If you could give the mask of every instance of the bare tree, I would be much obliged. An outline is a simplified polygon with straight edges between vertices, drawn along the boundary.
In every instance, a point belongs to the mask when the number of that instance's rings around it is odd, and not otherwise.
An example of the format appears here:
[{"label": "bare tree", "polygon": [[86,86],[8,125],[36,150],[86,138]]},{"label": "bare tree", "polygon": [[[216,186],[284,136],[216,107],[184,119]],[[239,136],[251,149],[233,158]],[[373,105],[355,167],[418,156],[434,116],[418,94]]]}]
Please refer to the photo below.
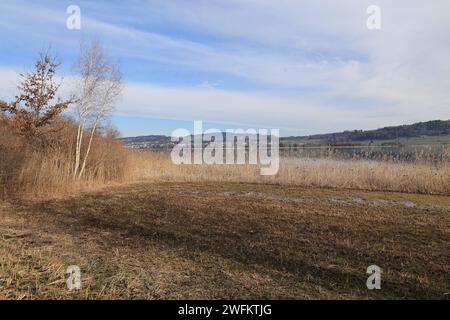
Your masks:
[{"label": "bare tree", "polygon": [[61,84],[54,81],[57,69],[60,65],[58,61],[48,53],[41,53],[35,63],[35,71],[21,75],[22,81],[18,87],[19,93],[11,103],[7,103],[0,101],[0,111],[7,113],[11,116],[9,119],[13,127],[17,128],[21,133],[29,138],[41,137],[47,133],[58,130],[51,126],[63,110],[67,108],[74,102],[73,98],[65,101],[55,97]]},{"label": "bare tree", "polygon": [[[81,178],[85,170],[87,161],[92,147],[92,144],[96,131],[103,120],[114,110],[114,106],[121,94],[122,90],[122,76],[118,64],[114,63],[108,58],[101,45],[98,41],[92,41],[88,46],[83,42],[80,46],[80,54],[75,66],[78,77],[75,94],[77,98],[76,108],[76,112],[78,119],[78,125],[75,156],[75,161],[73,175],[74,179]],[[88,137],[88,143],[83,158],[82,155],[82,149],[84,138],[84,133],[89,128]]]}]

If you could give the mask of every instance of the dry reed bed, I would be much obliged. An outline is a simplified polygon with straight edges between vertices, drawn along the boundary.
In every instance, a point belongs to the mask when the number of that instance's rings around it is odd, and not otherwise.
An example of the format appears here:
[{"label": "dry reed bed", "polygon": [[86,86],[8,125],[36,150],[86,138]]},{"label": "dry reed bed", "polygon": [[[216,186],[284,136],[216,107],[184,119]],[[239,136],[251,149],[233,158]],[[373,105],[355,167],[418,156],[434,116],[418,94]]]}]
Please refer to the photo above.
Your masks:
[{"label": "dry reed bed", "polygon": [[167,154],[146,152],[135,152],[126,150],[119,144],[112,144],[99,147],[93,155],[82,180],[74,181],[72,175],[73,160],[70,153],[60,151],[46,153],[29,151],[22,154],[20,160],[9,160],[12,164],[0,169],[0,189],[2,198],[12,198],[58,197],[119,183],[126,183],[145,180],[152,181],[195,182],[219,182],[265,183],[309,187],[358,189],[376,191],[388,191],[429,194],[450,194],[450,163],[446,161],[435,163],[424,162],[406,163],[392,161],[340,160],[329,159],[290,161],[282,163],[277,176],[261,176],[259,167],[251,165],[174,165]]},{"label": "dry reed bed", "polygon": [[277,176],[261,176],[258,166],[244,165],[174,165],[166,154],[144,153],[134,153],[130,155],[127,175],[129,180],[139,180],[143,179],[188,182],[226,182],[261,183],[268,183],[286,185],[296,185],[304,187],[317,187],[358,189],[376,191],[387,191],[432,194],[450,194],[450,163],[444,162],[437,164],[425,163],[396,163],[392,161],[375,162],[362,160],[344,161],[330,159],[308,160],[303,160],[296,164],[281,163]]},{"label": "dry reed bed", "polygon": [[85,173],[82,179],[73,179],[74,153],[74,136],[70,130],[59,132],[59,137],[55,138],[55,142],[46,146],[35,145],[0,124],[0,199],[32,197],[64,196],[75,192],[98,188],[109,183],[123,183],[127,177],[126,170],[130,153],[123,147],[121,143],[111,138],[99,136],[95,137],[90,155],[88,159]]}]

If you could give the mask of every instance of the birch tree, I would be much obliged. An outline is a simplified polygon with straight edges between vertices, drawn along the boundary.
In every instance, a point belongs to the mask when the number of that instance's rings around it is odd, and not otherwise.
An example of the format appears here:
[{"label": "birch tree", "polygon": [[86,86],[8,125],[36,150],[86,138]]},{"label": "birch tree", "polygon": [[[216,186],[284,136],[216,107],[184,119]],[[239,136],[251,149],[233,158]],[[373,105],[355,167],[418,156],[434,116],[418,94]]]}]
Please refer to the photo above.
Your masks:
[{"label": "birch tree", "polygon": [[[102,121],[110,115],[121,94],[123,88],[120,67],[109,59],[101,45],[98,41],[93,41],[87,45],[83,42],[80,46],[80,54],[75,64],[75,68],[77,75],[75,96],[77,97],[76,109],[76,113],[78,120],[78,126],[75,150],[75,160],[73,174],[73,179],[79,179],[83,176],[91,149],[93,140],[98,129]],[[87,143],[85,150],[83,147],[85,143]]]}]

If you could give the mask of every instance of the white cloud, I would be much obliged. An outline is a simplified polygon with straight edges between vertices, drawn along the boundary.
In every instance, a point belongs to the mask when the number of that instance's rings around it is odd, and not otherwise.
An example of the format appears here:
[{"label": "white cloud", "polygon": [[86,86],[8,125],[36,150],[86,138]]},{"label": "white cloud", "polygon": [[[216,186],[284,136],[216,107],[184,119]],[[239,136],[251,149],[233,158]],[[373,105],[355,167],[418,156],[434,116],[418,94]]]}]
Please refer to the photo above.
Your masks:
[{"label": "white cloud", "polygon": [[[440,118],[450,119],[450,99],[447,92],[450,85],[450,44],[447,38],[450,33],[450,2],[446,0],[423,1],[419,0],[377,1],[382,10],[382,31],[369,31],[366,27],[366,9],[373,1],[357,0],[340,1],[328,0],[306,1],[281,0],[275,1],[251,0],[205,1],[154,1],[127,3],[127,5],[80,1],[84,22],[83,27],[85,32],[97,34],[121,59],[136,59],[169,64],[184,70],[216,72],[242,79],[269,90],[221,90],[216,78],[208,80],[214,87],[188,87],[164,86],[148,83],[130,83],[127,87],[124,99],[119,110],[148,116],[184,119],[199,119],[224,122],[258,124],[315,131],[366,128]],[[8,30],[19,32],[41,34],[49,28],[53,38],[64,43],[69,41],[63,31],[53,28],[64,16],[56,18],[56,11],[35,6],[26,11],[26,19],[17,20],[18,6],[3,4],[9,12],[0,23],[0,28],[8,26]],[[167,25],[179,32],[166,33],[149,32],[152,26]],[[54,18],[42,23],[44,17]]]},{"label": "white cloud", "polygon": [[16,93],[17,86],[19,82],[19,72],[15,70],[11,69],[0,69],[0,100],[9,100],[13,99]]},{"label": "white cloud", "polygon": [[[429,110],[422,108],[403,106],[396,106],[396,110],[382,106],[375,111],[367,108],[337,107],[332,103],[324,103],[319,99],[299,95],[291,96],[278,96],[256,92],[246,92],[223,90],[212,88],[201,88],[163,87],[155,85],[131,83],[126,86],[123,99],[118,112],[125,115],[132,114],[148,117],[159,117],[171,119],[193,119],[242,125],[250,125],[258,127],[276,127],[285,132],[297,132],[303,134],[310,134],[316,132],[327,132],[335,130],[357,129],[362,127],[369,128],[376,128],[387,125],[394,125],[422,120],[429,119]],[[434,115],[438,118],[446,118],[449,110],[443,105],[434,107]]]}]

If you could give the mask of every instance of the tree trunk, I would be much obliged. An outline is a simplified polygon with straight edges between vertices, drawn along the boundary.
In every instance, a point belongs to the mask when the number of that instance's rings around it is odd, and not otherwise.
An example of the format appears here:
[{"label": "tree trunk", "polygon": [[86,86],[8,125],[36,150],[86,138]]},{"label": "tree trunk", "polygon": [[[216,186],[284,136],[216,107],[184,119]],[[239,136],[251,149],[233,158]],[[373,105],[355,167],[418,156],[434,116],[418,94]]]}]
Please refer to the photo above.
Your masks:
[{"label": "tree trunk", "polygon": [[77,136],[76,147],[75,162],[73,174],[73,179],[75,180],[79,171],[81,154],[81,149],[83,137],[84,127],[84,122],[81,118],[78,127]]},{"label": "tree trunk", "polygon": [[87,150],[86,151],[85,157],[84,157],[82,166],[78,176],[78,179],[82,179],[81,178],[85,170],[87,159],[89,155],[91,148],[94,135],[99,121],[98,117],[95,122],[91,132]]}]

